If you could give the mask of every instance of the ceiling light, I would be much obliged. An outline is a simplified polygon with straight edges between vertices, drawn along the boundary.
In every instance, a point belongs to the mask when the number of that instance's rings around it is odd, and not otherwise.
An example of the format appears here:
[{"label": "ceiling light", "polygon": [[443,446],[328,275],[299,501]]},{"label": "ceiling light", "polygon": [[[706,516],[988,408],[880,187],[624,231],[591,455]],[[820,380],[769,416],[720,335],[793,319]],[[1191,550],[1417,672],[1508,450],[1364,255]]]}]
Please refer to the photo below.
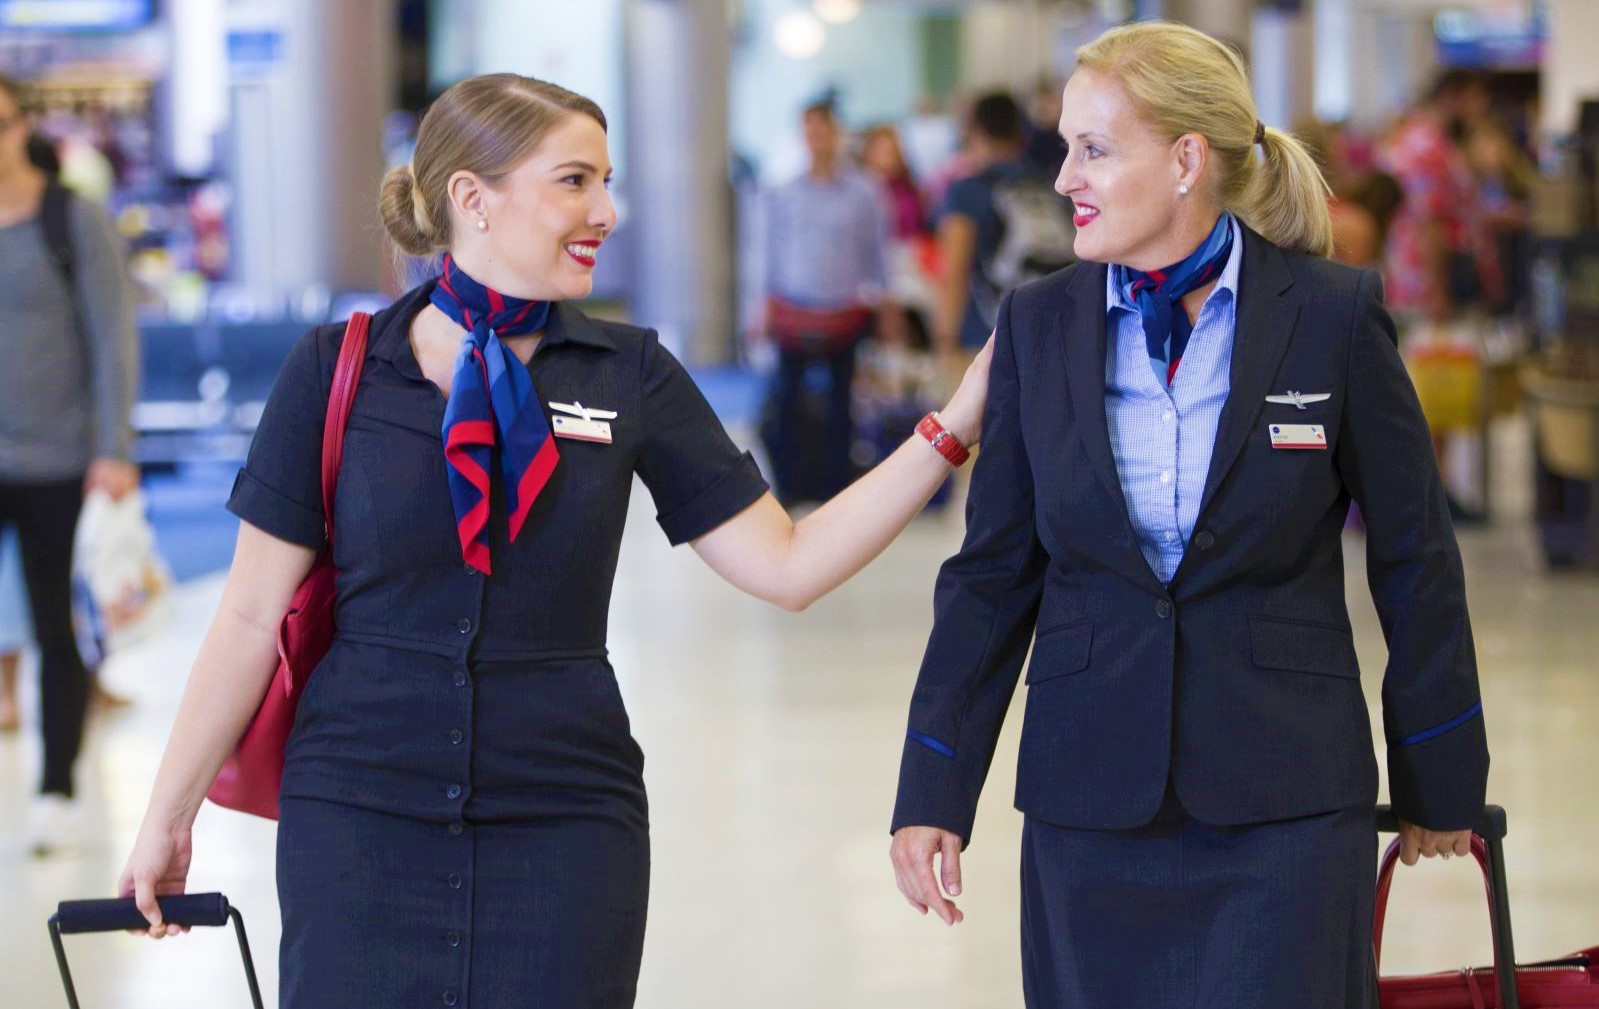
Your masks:
[{"label": "ceiling light", "polygon": [[806,11],[794,11],[780,17],[774,27],[774,37],[777,48],[787,57],[798,60],[813,57],[824,47],[826,39],[825,28],[818,19]]},{"label": "ceiling light", "polygon": [[831,24],[844,24],[850,22],[860,14],[862,5],[860,0],[813,0],[812,6],[817,17]]}]

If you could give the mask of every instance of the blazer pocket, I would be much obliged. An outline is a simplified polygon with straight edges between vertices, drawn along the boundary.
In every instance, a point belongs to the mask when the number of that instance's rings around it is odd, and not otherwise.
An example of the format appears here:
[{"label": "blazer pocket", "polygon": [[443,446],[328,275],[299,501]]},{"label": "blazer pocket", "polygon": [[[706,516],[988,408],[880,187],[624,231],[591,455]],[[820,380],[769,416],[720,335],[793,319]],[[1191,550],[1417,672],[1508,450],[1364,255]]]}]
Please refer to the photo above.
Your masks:
[{"label": "blazer pocket", "polygon": [[1035,641],[1025,680],[1030,685],[1079,672],[1087,668],[1090,662],[1093,625],[1087,621],[1053,629],[1038,635]]},{"label": "blazer pocket", "polygon": [[1260,667],[1297,672],[1356,679],[1360,674],[1351,630],[1326,625],[1251,616],[1249,620],[1253,662]]}]

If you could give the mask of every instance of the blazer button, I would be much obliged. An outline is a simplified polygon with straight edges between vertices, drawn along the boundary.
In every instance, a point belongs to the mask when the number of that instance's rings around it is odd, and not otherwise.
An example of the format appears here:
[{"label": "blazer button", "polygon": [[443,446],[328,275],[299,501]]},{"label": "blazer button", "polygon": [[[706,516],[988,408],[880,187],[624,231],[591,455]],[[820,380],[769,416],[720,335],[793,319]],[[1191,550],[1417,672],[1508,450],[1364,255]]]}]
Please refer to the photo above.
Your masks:
[{"label": "blazer button", "polygon": [[453,673],[452,680],[457,687],[465,687],[467,680],[466,674],[458,670]]},{"label": "blazer button", "polygon": [[464,881],[460,875],[452,873],[447,880],[449,887],[455,890],[462,889]]},{"label": "blazer button", "polygon": [[459,836],[464,833],[464,825],[458,822],[453,822],[448,825],[448,832],[453,836]]},{"label": "blazer button", "polygon": [[1208,530],[1203,530],[1196,535],[1194,541],[1196,547],[1201,550],[1209,550],[1215,545],[1215,536]]},{"label": "blazer button", "polygon": [[452,800],[457,799],[462,795],[462,789],[460,785],[451,784],[446,790],[446,797]]},{"label": "blazer button", "polygon": [[446,937],[446,943],[451,947],[459,947],[461,940],[459,934],[455,932],[449,932]]},{"label": "blazer button", "polygon": [[458,744],[462,743],[464,739],[464,735],[462,731],[458,729],[452,729],[448,735],[449,741],[453,744]]},{"label": "blazer button", "polygon": [[442,996],[443,1003],[447,1006],[456,1006],[458,1002],[458,994],[452,990],[445,990]]},{"label": "blazer button", "polygon": [[1174,609],[1173,605],[1168,599],[1160,599],[1156,605],[1156,612],[1158,617],[1162,619],[1168,619],[1172,616]]},{"label": "blazer button", "polygon": [[472,623],[470,619],[464,617],[458,620],[457,625],[458,631],[462,634],[466,634],[470,632],[472,628]]}]

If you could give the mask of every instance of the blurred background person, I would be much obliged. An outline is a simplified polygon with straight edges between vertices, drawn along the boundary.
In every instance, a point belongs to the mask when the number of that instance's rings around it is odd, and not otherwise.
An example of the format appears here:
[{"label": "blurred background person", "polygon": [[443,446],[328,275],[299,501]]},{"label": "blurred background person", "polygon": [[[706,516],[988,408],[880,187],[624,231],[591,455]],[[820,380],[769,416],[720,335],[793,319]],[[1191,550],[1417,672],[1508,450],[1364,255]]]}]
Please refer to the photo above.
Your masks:
[{"label": "blurred background person", "polygon": [[890,224],[873,181],[843,158],[842,129],[830,104],[808,105],[801,118],[810,167],[798,177],[769,191],[764,202],[766,282],[765,335],[778,346],[778,363],[761,428],[770,461],[775,494],[785,504],[827,500],[853,479],[850,446],[853,431],[851,401],[858,344],[871,333],[880,311],[883,335],[898,338],[904,322],[889,292]]},{"label": "blurred background person", "polygon": [[946,360],[947,379],[954,382],[993,330],[999,299],[1013,287],[1066,265],[1074,259],[1069,205],[1027,159],[1022,110],[1008,92],[993,92],[976,100],[966,124],[966,149],[972,160],[973,174],[951,185],[937,220],[937,239],[941,276],[933,329],[934,346]]},{"label": "blurred background person", "polygon": [[87,200],[64,196],[71,270],[57,260],[44,223],[50,178],[28,158],[30,127],[19,85],[0,78],[0,324],[8,358],[27,365],[0,370],[0,514],[0,525],[16,527],[40,660],[40,704],[44,759],[38,793],[28,813],[28,844],[39,855],[71,842],[76,826],[73,769],[81,744],[89,690],[88,674],[78,650],[72,621],[71,578],[74,535],[85,495],[98,489],[118,498],[138,487],[138,469],[130,460],[132,433],[128,421],[138,376],[130,290],[119,240],[103,212]]},{"label": "blurred background person", "polygon": [[1032,94],[1028,109],[1026,159],[1041,177],[1052,180],[1057,177],[1067,154],[1066,142],[1059,136],[1058,127],[1062,110],[1062,82],[1050,79],[1040,81]]}]

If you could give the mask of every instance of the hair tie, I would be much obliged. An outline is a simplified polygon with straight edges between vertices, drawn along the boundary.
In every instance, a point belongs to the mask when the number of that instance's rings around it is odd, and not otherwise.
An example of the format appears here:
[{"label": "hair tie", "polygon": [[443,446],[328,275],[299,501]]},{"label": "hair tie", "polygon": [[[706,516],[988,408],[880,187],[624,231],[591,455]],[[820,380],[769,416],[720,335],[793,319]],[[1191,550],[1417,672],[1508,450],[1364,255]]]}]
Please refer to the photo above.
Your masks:
[{"label": "hair tie", "polygon": [[1257,120],[1253,143],[1257,145],[1262,145],[1265,137],[1265,128],[1264,124]]}]

